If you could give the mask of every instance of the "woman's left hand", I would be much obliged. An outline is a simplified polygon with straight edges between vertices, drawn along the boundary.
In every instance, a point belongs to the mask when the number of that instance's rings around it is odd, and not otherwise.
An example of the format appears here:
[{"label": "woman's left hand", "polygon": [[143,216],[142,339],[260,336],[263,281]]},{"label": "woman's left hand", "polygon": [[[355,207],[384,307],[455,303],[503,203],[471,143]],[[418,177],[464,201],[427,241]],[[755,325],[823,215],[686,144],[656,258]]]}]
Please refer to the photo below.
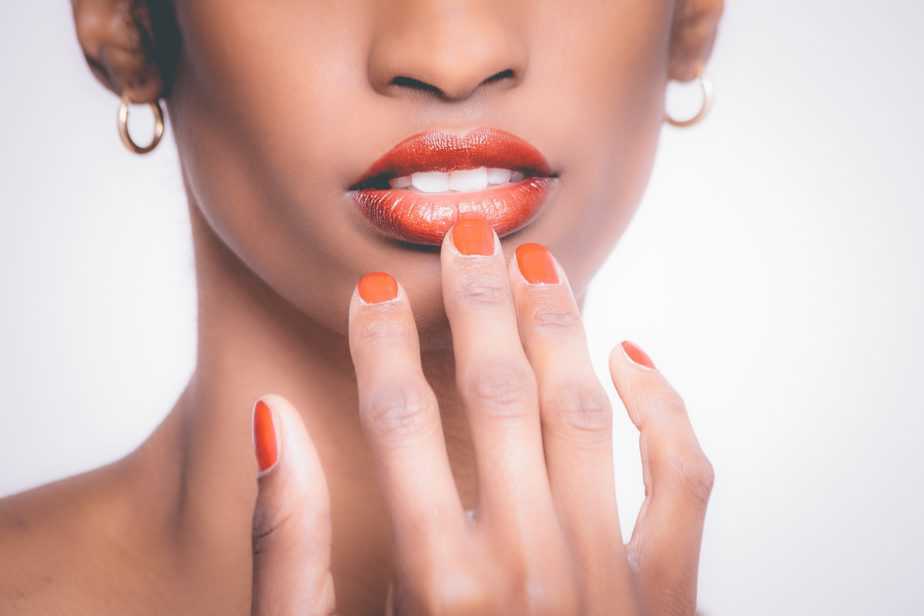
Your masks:
[{"label": "woman's left hand", "polygon": [[622,541],[615,496],[611,405],[592,368],[579,310],[564,272],[547,250],[537,244],[521,245],[508,267],[496,235],[484,222],[472,219],[460,221],[444,240],[441,253],[444,303],[452,329],[457,385],[463,399],[476,452],[479,499],[476,519],[466,517],[450,471],[437,401],[422,372],[417,332],[406,292],[390,276],[381,273],[364,276],[351,302],[350,344],[357,375],[362,423],[372,445],[393,523],[397,561],[393,610],[396,614],[693,614],[695,610],[698,561],[705,513],[714,473],[692,430],[683,400],[641,350],[627,342],[615,348],[609,362],[612,380],[640,435],[646,498],[629,544]]}]

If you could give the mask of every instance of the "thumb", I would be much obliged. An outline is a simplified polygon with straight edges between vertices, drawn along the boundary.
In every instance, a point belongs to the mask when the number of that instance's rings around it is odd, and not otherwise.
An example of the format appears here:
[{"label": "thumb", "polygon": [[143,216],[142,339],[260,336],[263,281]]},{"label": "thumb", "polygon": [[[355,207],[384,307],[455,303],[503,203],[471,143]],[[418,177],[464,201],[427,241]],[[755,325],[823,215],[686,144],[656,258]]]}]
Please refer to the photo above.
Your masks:
[{"label": "thumb", "polygon": [[253,414],[253,437],[258,468],[258,491],[253,520],[253,582],[252,615],[334,614],[335,605],[333,581],[330,569],[331,553],[331,531],[329,495],[326,481],[317,452],[299,415],[288,401],[276,394],[266,394],[255,402]]}]

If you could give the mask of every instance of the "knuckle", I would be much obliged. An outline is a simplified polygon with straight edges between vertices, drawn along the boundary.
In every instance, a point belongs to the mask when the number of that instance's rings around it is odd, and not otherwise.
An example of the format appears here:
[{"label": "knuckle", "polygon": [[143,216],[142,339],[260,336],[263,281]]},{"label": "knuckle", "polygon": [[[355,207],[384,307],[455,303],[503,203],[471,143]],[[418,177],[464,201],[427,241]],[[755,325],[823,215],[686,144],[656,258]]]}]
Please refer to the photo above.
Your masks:
[{"label": "knuckle", "polygon": [[713,489],[715,481],[715,470],[710,460],[700,451],[686,451],[682,452],[668,451],[660,462],[664,473],[673,479],[675,483],[682,486],[688,495],[693,497],[697,501],[705,505],[708,501]]},{"label": "knuckle", "polygon": [[589,439],[593,442],[608,442],[612,432],[613,412],[608,398],[599,386],[577,385],[570,384],[556,387],[543,394],[541,405],[543,420],[553,430],[563,432],[582,439]]},{"label": "knuckle", "polygon": [[482,267],[470,267],[462,268],[458,290],[458,297],[463,303],[472,304],[497,305],[509,301],[509,293],[506,275],[496,271]]},{"label": "knuckle", "polygon": [[649,455],[653,470],[660,473],[684,489],[685,493],[705,505],[711,495],[715,481],[715,468],[702,450],[690,424],[685,402],[677,392],[669,388],[649,400],[648,410],[650,425],[644,429],[649,432],[651,445]]},{"label": "knuckle", "polygon": [[540,573],[536,574],[528,574],[522,569],[516,574],[511,576],[508,580],[509,595],[514,598],[513,602],[521,606],[524,613],[548,616],[556,616],[579,613],[577,589],[568,575],[562,575],[562,571],[557,571],[552,575]]},{"label": "knuckle", "polygon": [[361,405],[361,417],[366,430],[379,440],[394,444],[399,443],[419,434],[428,433],[436,428],[438,414],[435,398],[429,387],[418,383],[413,384],[390,384],[374,391],[366,397]]},{"label": "knuckle", "polygon": [[708,500],[713,491],[716,478],[715,468],[712,462],[706,455],[701,453],[695,473],[695,483],[698,489],[698,493],[704,502]]},{"label": "knuckle", "polygon": [[332,538],[330,532],[332,517],[329,506],[310,505],[306,499],[293,496],[274,506],[257,505],[252,522],[252,548],[255,555],[274,550],[284,545],[290,545],[295,541],[308,542],[316,552],[321,553],[330,548]]},{"label": "knuckle", "polygon": [[536,398],[536,379],[526,362],[512,361],[481,362],[467,380],[465,390],[468,402],[486,411],[489,415],[503,417],[521,416],[528,414]]},{"label": "knuckle", "polygon": [[686,584],[667,584],[659,590],[657,603],[658,609],[657,613],[666,616],[695,616],[696,612],[696,607],[695,592],[690,592]]},{"label": "knuckle", "polygon": [[337,612],[336,591],[334,578],[332,572],[328,572],[323,579],[315,601],[315,613],[321,616],[334,616]]},{"label": "knuckle", "polygon": [[362,320],[358,328],[358,336],[361,341],[372,343],[382,341],[393,343],[397,340],[408,338],[411,331],[409,323],[404,319],[398,317],[395,305],[377,305],[369,308],[384,309],[378,310],[373,317]]},{"label": "knuckle", "polygon": [[282,529],[292,525],[291,521],[295,514],[291,509],[279,512],[262,508],[258,508],[254,515],[252,532],[253,546],[253,551],[255,555],[262,553],[271,544],[275,537],[281,534]]},{"label": "knuckle", "polygon": [[631,392],[628,409],[633,421],[640,430],[644,431],[653,426],[658,427],[668,424],[675,423],[679,419],[684,418],[687,414],[685,401],[677,391],[669,386],[656,385],[651,387],[647,387]]},{"label": "knuckle", "polygon": [[686,403],[682,396],[674,389],[670,387],[658,387],[647,395],[644,403],[648,409],[648,414],[660,417],[668,417],[686,414]]},{"label": "knuckle", "polygon": [[426,577],[427,582],[416,592],[417,596],[412,602],[421,606],[424,614],[463,615],[485,613],[490,606],[491,594],[479,576],[466,566],[456,566],[449,568],[443,567],[439,574],[434,573]]},{"label": "knuckle", "polygon": [[551,299],[538,300],[530,313],[531,321],[537,330],[551,332],[572,332],[581,326],[581,316],[573,306],[564,306],[562,302]]}]

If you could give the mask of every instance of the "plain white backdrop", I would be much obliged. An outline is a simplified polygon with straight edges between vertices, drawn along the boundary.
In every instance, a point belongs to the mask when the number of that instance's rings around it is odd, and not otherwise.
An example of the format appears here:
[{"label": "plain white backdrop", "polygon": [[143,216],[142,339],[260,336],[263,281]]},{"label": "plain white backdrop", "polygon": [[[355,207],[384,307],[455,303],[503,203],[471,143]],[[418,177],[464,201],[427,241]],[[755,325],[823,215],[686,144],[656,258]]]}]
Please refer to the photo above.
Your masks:
[{"label": "plain white backdrop", "polygon": [[[924,199],[924,129],[919,96],[924,95],[924,43],[920,33],[924,7],[916,0],[870,3],[857,0],[731,0],[710,69],[719,95],[712,117],[694,130],[665,130],[651,184],[636,218],[591,289],[586,315],[600,375],[609,383],[604,362],[609,348],[624,337],[640,342],[685,398],[701,441],[718,471],[707,523],[701,568],[701,605],[706,615],[911,614],[924,612],[924,530],[924,465],[920,454],[924,433],[924,275]],[[110,462],[138,445],[170,409],[194,366],[195,302],[190,238],[176,156],[170,138],[147,159],[125,152],[115,131],[116,100],[94,82],[77,47],[68,2],[4,2],[0,7],[0,63],[4,84],[0,100],[3,240],[0,244],[0,381],[5,399],[0,411],[0,496]],[[626,532],[642,499],[636,433],[621,414],[617,426],[617,475]]]}]

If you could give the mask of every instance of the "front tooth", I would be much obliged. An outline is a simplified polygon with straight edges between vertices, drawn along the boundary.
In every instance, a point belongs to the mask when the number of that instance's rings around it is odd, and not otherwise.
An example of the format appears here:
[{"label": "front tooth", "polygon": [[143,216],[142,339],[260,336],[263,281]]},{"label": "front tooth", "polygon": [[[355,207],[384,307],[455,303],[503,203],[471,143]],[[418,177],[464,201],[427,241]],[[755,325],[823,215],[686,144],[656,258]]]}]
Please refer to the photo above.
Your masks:
[{"label": "front tooth", "polygon": [[506,183],[510,181],[512,172],[510,169],[500,168],[487,168],[487,179],[489,184],[493,185]]},{"label": "front tooth", "polygon": [[488,185],[487,171],[485,167],[479,167],[474,169],[453,170],[449,174],[449,185],[451,190],[459,192],[466,192],[484,190]]},{"label": "front tooth", "polygon": [[434,193],[435,192],[448,192],[450,184],[450,174],[438,171],[429,171],[425,172],[416,172],[411,174],[411,185],[416,189],[422,192]]},{"label": "front tooth", "polygon": [[389,180],[389,186],[392,188],[405,188],[411,186],[411,176],[399,176],[401,177],[396,177]]},{"label": "front tooth", "polygon": [[525,176],[522,172],[518,171],[514,171],[511,175],[510,180],[512,182],[517,182],[522,180],[526,177]]}]

